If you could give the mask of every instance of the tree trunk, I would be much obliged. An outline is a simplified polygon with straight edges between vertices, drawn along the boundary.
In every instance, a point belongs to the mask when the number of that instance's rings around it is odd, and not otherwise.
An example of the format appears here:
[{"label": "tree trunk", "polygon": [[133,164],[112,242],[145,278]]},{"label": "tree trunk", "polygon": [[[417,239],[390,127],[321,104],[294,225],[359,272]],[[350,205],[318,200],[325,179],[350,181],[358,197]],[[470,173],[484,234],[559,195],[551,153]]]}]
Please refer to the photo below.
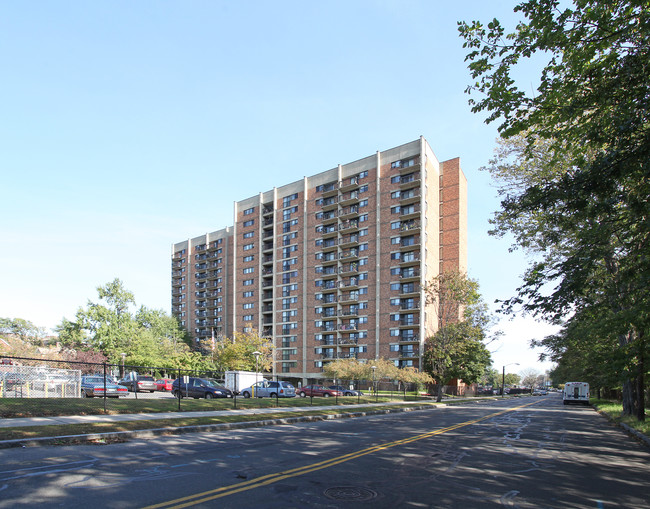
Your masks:
[{"label": "tree trunk", "polygon": [[437,402],[442,402],[443,390],[444,387],[440,382],[437,387],[437,393],[438,391],[437,398]]},{"label": "tree trunk", "polygon": [[623,415],[637,415],[636,408],[636,385],[634,380],[628,379],[623,382],[622,391]]},{"label": "tree trunk", "polygon": [[636,408],[637,412],[637,417],[639,421],[645,421],[645,395],[644,391],[645,387],[644,378],[645,367],[644,360],[644,344],[643,337],[639,337],[639,356],[637,378],[636,380],[637,384],[636,390],[637,402]]}]

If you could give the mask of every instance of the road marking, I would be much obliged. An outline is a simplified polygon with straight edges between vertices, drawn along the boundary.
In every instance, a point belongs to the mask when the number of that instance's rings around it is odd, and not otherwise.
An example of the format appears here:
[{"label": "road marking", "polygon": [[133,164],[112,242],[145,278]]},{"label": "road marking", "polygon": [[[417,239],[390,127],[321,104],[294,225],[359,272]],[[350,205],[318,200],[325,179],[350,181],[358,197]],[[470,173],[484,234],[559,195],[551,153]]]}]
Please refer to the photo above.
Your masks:
[{"label": "road marking", "polygon": [[227,496],[272,484],[288,478],[295,477],[334,466],[367,455],[401,445],[407,444],[466,427],[494,417],[532,405],[539,401],[535,401],[519,406],[502,410],[486,416],[425,433],[378,445],[293,469],[270,474],[232,485],[211,490],[145,507],[144,509],[157,509],[166,508],[181,509]]}]

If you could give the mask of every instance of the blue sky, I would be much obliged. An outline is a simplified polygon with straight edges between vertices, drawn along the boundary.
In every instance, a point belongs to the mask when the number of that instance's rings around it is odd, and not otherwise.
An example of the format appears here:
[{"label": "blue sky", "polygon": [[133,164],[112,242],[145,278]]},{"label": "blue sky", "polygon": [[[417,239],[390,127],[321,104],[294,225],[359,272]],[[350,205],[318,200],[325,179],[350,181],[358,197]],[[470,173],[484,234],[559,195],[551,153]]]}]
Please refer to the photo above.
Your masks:
[{"label": "blue sky", "polygon": [[[509,242],[488,237],[488,219],[499,204],[487,174],[477,171],[492,155],[497,128],[471,112],[464,91],[470,80],[457,27],[458,20],[499,18],[513,26],[513,2],[362,1],[284,2],[208,0],[204,1],[4,2],[0,3],[0,98],[0,169],[2,176],[0,274],[0,316],[26,319],[50,329],[97,297],[96,288],[118,277],[134,293],[138,304],[170,311],[170,245],[232,224],[233,202],[273,188],[424,136],[440,161],[459,156],[469,185],[469,273],[479,281],[486,302],[511,296],[526,265],[522,253],[508,253]],[[553,329],[520,316],[500,324],[506,334],[498,344],[491,344],[495,368],[518,361],[506,371],[548,368],[527,345],[531,337],[542,337]],[[521,79],[536,81],[535,68]]]}]

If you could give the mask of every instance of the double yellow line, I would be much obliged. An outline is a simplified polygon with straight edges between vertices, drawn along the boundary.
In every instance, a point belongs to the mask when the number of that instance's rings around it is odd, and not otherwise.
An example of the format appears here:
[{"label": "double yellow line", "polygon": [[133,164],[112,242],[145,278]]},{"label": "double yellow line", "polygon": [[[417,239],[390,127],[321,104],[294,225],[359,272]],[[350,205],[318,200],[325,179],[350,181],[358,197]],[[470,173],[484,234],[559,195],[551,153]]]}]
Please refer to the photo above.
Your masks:
[{"label": "double yellow line", "polygon": [[281,481],[285,479],[302,475],[334,466],[367,455],[398,446],[421,440],[475,424],[488,419],[535,404],[537,401],[529,403],[490,414],[486,416],[422,434],[378,445],[298,468],[270,474],[229,486],[203,492],[154,505],[148,506],[144,509],[157,509],[166,508],[180,509],[268,485]]}]

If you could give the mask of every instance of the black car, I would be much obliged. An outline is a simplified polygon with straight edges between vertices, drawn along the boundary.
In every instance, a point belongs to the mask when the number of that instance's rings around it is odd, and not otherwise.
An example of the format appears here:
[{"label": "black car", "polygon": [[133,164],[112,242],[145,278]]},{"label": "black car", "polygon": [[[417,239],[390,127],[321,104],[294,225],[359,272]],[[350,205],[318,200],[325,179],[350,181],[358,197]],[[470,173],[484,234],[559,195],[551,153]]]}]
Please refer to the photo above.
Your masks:
[{"label": "black car", "polygon": [[172,385],[172,392],[173,396],[178,398],[189,397],[196,399],[203,398],[207,399],[218,398],[233,398],[233,392],[223,386],[217,384],[211,380],[203,378],[199,378],[189,377],[188,383],[184,383],[183,379],[175,379]]}]

